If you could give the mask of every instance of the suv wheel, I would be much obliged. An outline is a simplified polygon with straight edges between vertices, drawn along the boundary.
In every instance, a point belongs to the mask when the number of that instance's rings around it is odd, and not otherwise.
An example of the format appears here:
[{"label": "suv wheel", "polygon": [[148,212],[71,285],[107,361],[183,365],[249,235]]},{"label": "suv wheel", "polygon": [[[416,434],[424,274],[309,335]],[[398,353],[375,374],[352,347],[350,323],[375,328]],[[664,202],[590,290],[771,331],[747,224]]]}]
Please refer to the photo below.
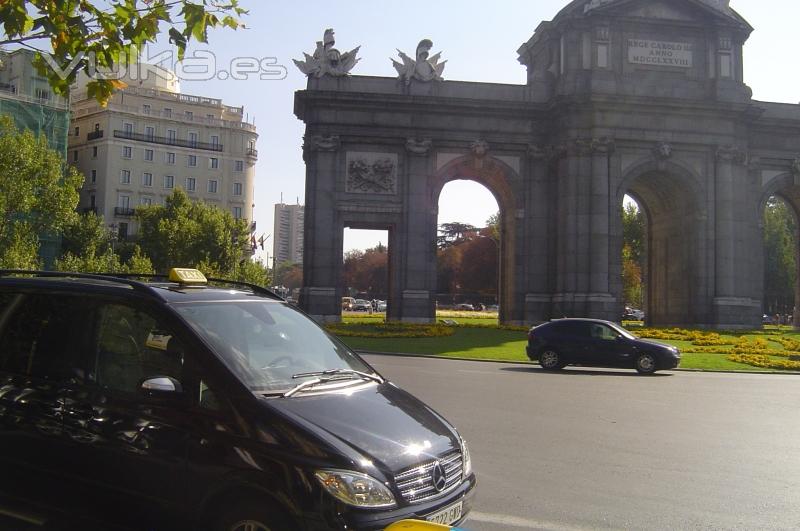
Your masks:
[{"label": "suv wheel", "polygon": [[281,513],[274,510],[262,503],[250,502],[236,504],[228,510],[218,519],[215,531],[283,531],[293,529],[288,523]]},{"label": "suv wheel", "polygon": [[541,351],[539,355],[539,362],[542,368],[546,370],[555,370],[562,369],[566,364],[562,362],[559,353],[552,349],[546,348]]},{"label": "suv wheel", "polygon": [[656,370],[656,361],[655,357],[651,354],[642,354],[637,358],[636,363],[636,370],[641,374],[653,374]]}]

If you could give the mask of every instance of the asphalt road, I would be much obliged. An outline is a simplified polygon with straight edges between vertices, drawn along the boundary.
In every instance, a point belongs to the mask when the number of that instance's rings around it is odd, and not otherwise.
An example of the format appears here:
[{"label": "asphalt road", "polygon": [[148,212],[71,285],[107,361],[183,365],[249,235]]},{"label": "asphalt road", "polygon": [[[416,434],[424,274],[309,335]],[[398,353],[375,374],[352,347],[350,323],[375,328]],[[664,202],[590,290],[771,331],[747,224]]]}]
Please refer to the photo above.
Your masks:
[{"label": "asphalt road", "polygon": [[663,372],[650,377],[637,376],[636,372],[571,368],[559,373],[546,373],[532,366],[372,355],[364,357],[392,381],[416,395],[454,423],[468,442],[479,483],[475,506],[465,527],[473,531],[532,529],[573,530],[596,529],[760,529],[800,529],[800,376],[677,372]]}]

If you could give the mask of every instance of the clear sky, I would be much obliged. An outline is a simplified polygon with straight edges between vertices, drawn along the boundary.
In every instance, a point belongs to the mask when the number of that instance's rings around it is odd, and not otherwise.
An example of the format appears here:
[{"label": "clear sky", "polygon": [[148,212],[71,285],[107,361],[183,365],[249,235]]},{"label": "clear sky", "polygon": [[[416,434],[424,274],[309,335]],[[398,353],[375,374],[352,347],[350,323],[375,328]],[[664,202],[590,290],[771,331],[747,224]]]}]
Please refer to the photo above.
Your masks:
[{"label": "clear sky", "polygon": [[[220,30],[211,34],[211,45],[197,48],[213,50],[219,64],[229,64],[234,57],[272,57],[287,70],[286,79],[262,81],[255,76],[245,81],[225,80],[182,82],[182,92],[222,98],[226,104],[245,107],[245,112],[255,121],[260,136],[258,142],[259,158],[256,175],[255,215],[259,234],[272,234],[274,205],[282,199],[287,203],[304,202],[305,169],[301,149],[304,126],[293,114],[294,92],[304,88],[307,81],[291,61],[302,58],[303,52],[313,53],[316,41],[321,40],[325,27],[335,29],[337,49],[347,51],[361,44],[360,61],[352,72],[356,75],[396,76],[389,57],[396,57],[396,47],[413,56],[418,41],[429,37],[447,62],[444,79],[524,84],[526,71],[517,61],[516,49],[531,36],[541,20],[551,20],[568,0],[448,0],[436,2],[413,0],[398,2],[367,0],[280,2],[269,0],[240,0],[240,4],[251,11],[245,20],[250,29],[235,32]],[[800,103],[800,71],[797,67],[799,0],[731,0],[731,4],[755,29],[745,48],[745,77],[757,100]],[[440,222],[459,221],[481,226],[498,207],[487,189],[473,183],[457,183],[446,186],[440,204]],[[344,249],[371,247],[377,243],[377,236],[369,234],[359,239],[348,237]]]}]

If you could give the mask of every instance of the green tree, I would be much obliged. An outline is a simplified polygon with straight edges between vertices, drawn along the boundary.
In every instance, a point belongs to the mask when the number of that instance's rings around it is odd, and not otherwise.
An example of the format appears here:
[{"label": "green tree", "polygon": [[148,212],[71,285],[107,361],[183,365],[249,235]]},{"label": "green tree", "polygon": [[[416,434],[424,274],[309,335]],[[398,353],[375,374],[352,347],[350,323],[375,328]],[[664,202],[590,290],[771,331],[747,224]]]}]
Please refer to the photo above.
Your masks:
[{"label": "green tree", "polygon": [[21,44],[37,50],[37,66],[41,74],[46,76],[55,93],[66,96],[78,73],[83,71],[93,79],[88,86],[89,95],[104,104],[116,89],[125,85],[117,80],[97,78],[93,69],[109,70],[135,62],[137,51],[147,44],[155,42],[165,26],[170,42],[177,48],[179,60],[183,58],[188,44],[192,39],[206,44],[209,30],[218,27],[237,29],[243,26],[239,18],[247,12],[237,5],[239,0],[4,0],[0,2],[0,19],[5,34],[0,37],[0,45]]},{"label": "green tree", "polygon": [[456,222],[440,224],[439,229],[439,234],[437,241],[438,247],[441,249],[463,242],[470,234],[478,230],[477,228],[469,224]]},{"label": "green tree", "polygon": [[73,168],[67,166],[59,153],[50,148],[44,135],[37,137],[29,131],[18,131],[10,117],[3,115],[0,119],[0,266],[7,268],[39,268],[37,255],[39,244],[38,235],[59,232],[76,218],[75,210],[79,199],[79,192],[84,177]]},{"label": "green tree", "polygon": [[104,254],[106,250],[112,247],[112,236],[110,231],[105,225],[103,218],[91,212],[76,216],[63,227],[61,250],[63,254],[71,254],[75,256],[84,256],[90,254]]},{"label": "green tree", "polygon": [[623,294],[625,298],[625,302],[641,308],[643,304],[643,280],[642,275],[645,251],[644,247],[645,229],[645,217],[634,202],[627,202],[622,209],[623,241],[622,262],[623,284]]},{"label": "green tree", "polygon": [[136,217],[140,224],[138,242],[146,256],[150,257],[156,271],[164,273],[174,267],[197,267],[210,276],[219,276],[229,279],[236,279],[241,271],[252,271],[251,266],[243,267],[242,262],[250,259],[250,246],[251,242],[248,223],[241,219],[234,219],[229,212],[199,201],[192,201],[182,189],[176,189],[166,200],[166,204],[140,207],[136,211]]},{"label": "green tree", "polygon": [[793,313],[795,302],[796,266],[796,243],[795,239],[796,229],[795,219],[784,201],[772,196],[768,201],[764,214],[764,245],[765,267],[764,292],[764,311],[770,315],[778,313],[785,314]]},{"label": "green tree", "polygon": [[148,275],[155,273],[150,260],[142,254],[140,249],[136,246],[131,257],[124,263],[110,246],[103,251],[99,253],[92,249],[88,250],[85,254],[78,255],[68,252],[54,264],[57,271],[64,271],[88,273],[131,273]]}]

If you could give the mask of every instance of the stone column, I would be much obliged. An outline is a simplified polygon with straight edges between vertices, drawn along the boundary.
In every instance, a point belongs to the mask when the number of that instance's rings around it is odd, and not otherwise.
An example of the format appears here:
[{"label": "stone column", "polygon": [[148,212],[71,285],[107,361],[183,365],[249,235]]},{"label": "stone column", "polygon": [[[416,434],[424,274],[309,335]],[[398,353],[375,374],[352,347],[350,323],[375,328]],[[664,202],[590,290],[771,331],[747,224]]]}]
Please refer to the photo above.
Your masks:
[{"label": "stone column", "polygon": [[[746,322],[756,327],[754,306],[756,302],[750,296],[748,270],[746,260],[738,260],[737,253],[747,253],[746,247],[758,244],[747,240],[746,235],[742,234],[747,202],[745,197],[746,167],[747,157],[745,152],[736,146],[720,146],[717,151],[715,186],[715,291],[714,303],[715,324],[720,327],[741,327]],[[737,240],[740,244],[737,250]]]},{"label": "stone column", "polygon": [[326,136],[314,135],[306,137],[304,147],[304,158],[306,162],[306,198],[304,232],[304,248],[314,252],[305,252],[303,267],[304,276],[300,299],[300,306],[315,319],[321,322],[339,321],[341,317],[341,289],[340,283],[342,259],[343,229],[337,216],[335,200],[340,148],[339,136]]},{"label": "stone column", "polygon": [[401,297],[398,317],[405,322],[424,323],[435,322],[436,245],[437,225],[435,205],[431,204],[428,182],[431,171],[431,161],[430,157],[432,144],[430,139],[412,139],[406,141],[406,173],[403,224],[398,230],[396,241],[400,247],[403,259],[395,262],[403,265],[404,269],[398,273],[400,285],[397,293]]},{"label": "stone column", "polygon": [[524,323],[531,324],[547,321],[551,318],[552,288],[549,275],[550,271],[550,258],[553,248],[551,244],[555,240],[554,225],[551,221],[553,215],[551,196],[548,184],[548,168],[554,150],[532,144],[528,149],[528,172],[525,182],[526,191],[524,227],[525,233],[523,265],[525,278]]},{"label": "stone column", "polygon": [[612,216],[619,216],[613,195],[610,189],[610,162],[609,158],[615,147],[613,140],[606,138],[592,139],[591,148],[592,152],[590,236],[589,247],[590,256],[588,272],[590,283],[587,305],[588,314],[594,317],[616,320],[617,307],[616,300],[611,294],[610,278],[611,262],[611,231],[610,220]]}]

